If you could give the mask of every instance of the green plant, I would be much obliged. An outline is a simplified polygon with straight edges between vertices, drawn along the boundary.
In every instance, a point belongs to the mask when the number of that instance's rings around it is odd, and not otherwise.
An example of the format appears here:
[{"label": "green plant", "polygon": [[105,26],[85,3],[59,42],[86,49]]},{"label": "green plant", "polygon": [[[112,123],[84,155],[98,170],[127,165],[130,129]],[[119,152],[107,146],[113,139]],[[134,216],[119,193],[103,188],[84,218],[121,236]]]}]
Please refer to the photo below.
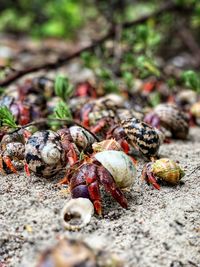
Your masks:
[{"label": "green plant", "polygon": [[199,73],[198,75],[195,71],[189,70],[182,73],[182,79],[184,83],[185,86],[191,89],[200,93],[200,80]]},{"label": "green plant", "polygon": [[0,126],[7,126],[11,128],[18,128],[17,123],[16,125],[15,119],[11,112],[6,106],[2,106],[1,108],[0,106]]}]

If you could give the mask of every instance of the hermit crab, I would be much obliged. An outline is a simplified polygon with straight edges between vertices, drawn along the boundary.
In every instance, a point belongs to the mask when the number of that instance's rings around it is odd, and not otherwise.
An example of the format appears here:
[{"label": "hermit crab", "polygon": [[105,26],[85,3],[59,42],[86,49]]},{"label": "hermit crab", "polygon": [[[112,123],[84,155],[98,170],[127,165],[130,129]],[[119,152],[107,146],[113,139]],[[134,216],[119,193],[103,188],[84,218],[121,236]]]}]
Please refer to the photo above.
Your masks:
[{"label": "hermit crab", "polygon": [[136,169],[130,157],[121,151],[116,151],[109,150],[101,152],[95,154],[91,157],[84,160],[80,165],[76,167],[72,167],[67,173],[67,181],[68,181],[72,198],[77,198],[81,197],[90,199],[94,206],[96,212],[100,215],[102,214],[102,209],[100,189],[100,185],[103,185],[106,191],[111,194],[114,199],[124,208],[127,208],[127,201],[122,192],[121,189],[130,188],[134,181],[136,173]]},{"label": "hermit crab", "polygon": [[63,238],[53,247],[46,250],[41,254],[37,263],[36,267],[121,267],[125,266],[123,262],[115,255],[110,253],[106,250],[102,249],[102,245],[96,243],[101,243],[91,239],[87,241],[84,241],[76,239]]},{"label": "hermit crab", "polygon": [[25,149],[26,171],[29,176],[29,169],[37,175],[45,177],[50,177],[56,174],[65,167],[68,162],[71,165],[77,161],[79,155],[79,151],[72,139],[68,128],[64,128],[56,132],[49,130],[39,131],[33,134],[28,140],[25,145]]},{"label": "hermit crab", "polygon": [[163,181],[170,184],[174,185],[178,184],[179,180],[185,175],[184,171],[181,168],[176,162],[168,158],[161,158],[161,159],[154,161],[156,162],[147,163],[144,167],[142,173],[142,178],[149,183],[153,185],[155,189],[160,189],[160,185],[158,183],[159,181]]},{"label": "hermit crab", "polygon": [[24,156],[25,148],[24,146],[26,141],[31,134],[29,131],[22,129],[19,130],[10,134],[5,134],[2,139],[0,145],[0,171],[7,174],[12,173],[16,173],[16,172],[24,167]]},{"label": "hermit crab", "polygon": [[189,129],[189,118],[188,114],[179,109],[175,104],[159,104],[153,111],[145,116],[144,121],[150,124],[154,127],[161,128],[159,127],[163,127],[165,128],[171,132],[172,137],[182,139],[186,139],[188,135]]},{"label": "hermit crab", "polygon": [[130,148],[129,144],[133,146],[137,150],[145,157],[150,159],[156,157],[160,146],[161,140],[159,136],[159,134],[157,130],[151,126],[136,118],[129,118],[131,119],[127,119],[120,122],[120,126],[117,125],[112,128],[108,134],[109,139],[111,136],[114,138],[119,142],[125,153],[129,152]]}]

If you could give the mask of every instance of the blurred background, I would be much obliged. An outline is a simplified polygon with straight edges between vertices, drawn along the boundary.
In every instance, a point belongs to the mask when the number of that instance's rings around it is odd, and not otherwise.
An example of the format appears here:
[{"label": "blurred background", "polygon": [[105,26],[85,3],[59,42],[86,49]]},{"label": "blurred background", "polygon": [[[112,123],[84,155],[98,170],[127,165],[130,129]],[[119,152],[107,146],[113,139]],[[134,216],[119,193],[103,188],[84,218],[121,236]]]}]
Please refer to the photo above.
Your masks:
[{"label": "blurred background", "polygon": [[[116,90],[115,77],[121,77],[126,86],[131,87],[135,79],[142,79],[152,76],[159,78],[167,78],[173,84],[173,76],[179,77],[179,70],[198,70],[200,65],[200,0],[174,0],[170,1],[154,0],[147,1],[127,0],[55,0],[35,0],[31,1],[21,0],[16,1],[8,0],[0,0],[0,65],[19,69],[32,66],[37,66],[44,63],[52,63],[91,44],[95,44],[78,56],[81,65],[90,69],[101,79],[105,81],[106,90],[111,91]],[[145,18],[136,24],[134,20]],[[5,78],[4,73],[0,73],[1,79]],[[93,43],[102,38],[98,44]],[[161,10],[155,14],[156,10]]]}]

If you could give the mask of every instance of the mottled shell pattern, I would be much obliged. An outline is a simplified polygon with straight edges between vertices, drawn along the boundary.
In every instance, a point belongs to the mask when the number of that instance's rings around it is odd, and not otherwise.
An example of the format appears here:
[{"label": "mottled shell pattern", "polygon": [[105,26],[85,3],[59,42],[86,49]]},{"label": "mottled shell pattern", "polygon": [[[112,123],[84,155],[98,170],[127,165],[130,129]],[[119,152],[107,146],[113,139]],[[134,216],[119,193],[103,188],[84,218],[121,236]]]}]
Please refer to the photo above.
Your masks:
[{"label": "mottled shell pattern", "polygon": [[74,143],[81,149],[85,150],[91,148],[92,144],[97,141],[96,140],[95,137],[89,132],[83,128],[79,126],[73,126],[69,128],[70,133]]},{"label": "mottled shell pattern", "polygon": [[123,152],[121,151],[107,150],[95,154],[94,156],[110,173],[113,177],[118,187],[122,189],[129,188],[131,187],[135,180],[136,172],[136,168],[129,156],[127,155]]},{"label": "mottled shell pattern", "polygon": [[162,126],[163,126],[170,130],[173,136],[173,137],[183,139],[187,138],[187,137],[189,130],[189,119],[188,115],[177,107],[176,105],[172,104],[159,104],[154,110],[155,114],[157,114],[160,120]]},{"label": "mottled shell pattern", "polygon": [[144,156],[148,158],[151,157],[156,156],[158,152],[160,144],[160,139],[158,134],[155,129],[146,123],[139,120],[140,119],[133,118],[132,119],[122,120],[121,124],[127,136],[128,140],[132,146],[136,147]]},{"label": "mottled shell pattern", "polygon": [[161,158],[163,159],[156,160],[151,166],[151,170],[154,175],[160,179],[172,184],[176,185],[179,181],[185,174],[184,172],[176,162],[168,158]]},{"label": "mottled shell pattern", "polygon": [[60,136],[56,133],[50,130],[46,130],[44,131],[39,131],[35,133],[30,137],[25,145],[25,159],[28,165],[29,169],[37,175],[45,177],[51,177],[57,173],[66,165],[66,161],[65,152],[60,141]]}]

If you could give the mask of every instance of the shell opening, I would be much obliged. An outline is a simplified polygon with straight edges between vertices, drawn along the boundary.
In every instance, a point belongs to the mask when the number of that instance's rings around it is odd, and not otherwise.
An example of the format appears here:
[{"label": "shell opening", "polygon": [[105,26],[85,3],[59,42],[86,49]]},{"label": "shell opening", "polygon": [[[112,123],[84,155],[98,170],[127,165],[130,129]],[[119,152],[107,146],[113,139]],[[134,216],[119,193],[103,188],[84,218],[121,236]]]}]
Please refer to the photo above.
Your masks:
[{"label": "shell opening", "polygon": [[61,219],[64,227],[68,230],[75,231],[80,229],[87,225],[90,221],[92,216],[94,213],[94,207],[92,203],[89,199],[83,198],[77,198],[75,199],[71,199],[64,207],[61,213]]}]

